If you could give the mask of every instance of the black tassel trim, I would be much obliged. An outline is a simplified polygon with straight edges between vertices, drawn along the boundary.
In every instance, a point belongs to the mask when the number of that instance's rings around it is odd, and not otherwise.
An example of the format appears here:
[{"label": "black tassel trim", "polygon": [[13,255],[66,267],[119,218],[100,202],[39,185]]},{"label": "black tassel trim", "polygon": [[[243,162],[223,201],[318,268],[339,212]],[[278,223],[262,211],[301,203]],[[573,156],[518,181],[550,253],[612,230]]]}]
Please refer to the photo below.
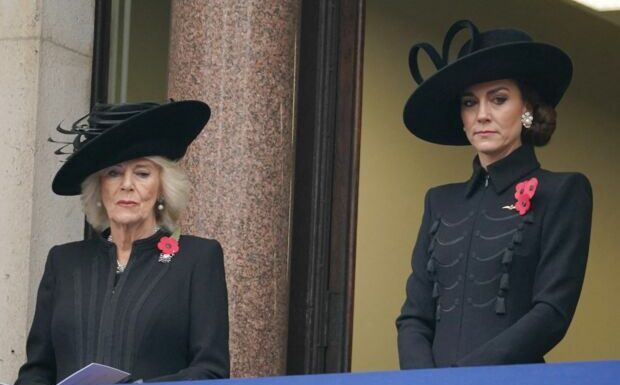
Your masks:
[{"label": "black tassel trim", "polygon": [[434,299],[438,298],[439,296],[438,283],[435,281],[433,286],[432,297]]},{"label": "black tassel trim", "polygon": [[519,244],[522,242],[523,238],[522,232],[520,231],[518,231],[514,234],[513,239],[513,243],[515,244]]},{"label": "black tassel trim", "polygon": [[436,240],[432,239],[430,244],[428,248],[428,253],[429,255],[433,253],[435,246],[435,241]]},{"label": "black tassel trim", "polygon": [[440,222],[439,220],[435,220],[432,225],[429,232],[432,235],[436,233],[439,227]]},{"label": "black tassel trim", "polygon": [[497,297],[496,305],[495,306],[495,310],[496,314],[501,315],[507,314],[506,313],[506,308],[505,301],[504,297]]},{"label": "black tassel trim", "polygon": [[434,262],[432,258],[430,258],[427,263],[426,269],[427,271],[430,275],[434,275],[435,271],[435,267]]},{"label": "black tassel trim", "polygon": [[502,259],[502,264],[506,266],[512,263],[513,257],[513,250],[509,249],[507,249],[504,254],[503,258]]},{"label": "black tassel trim", "polygon": [[437,323],[438,322],[439,322],[441,318],[441,314],[440,316],[441,310],[439,302],[436,307],[435,319]]},{"label": "black tassel trim", "polygon": [[503,290],[509,290],[510,286],[509,279],[509,274],[507,273],[503,273],[500,280],[500,289]]}]

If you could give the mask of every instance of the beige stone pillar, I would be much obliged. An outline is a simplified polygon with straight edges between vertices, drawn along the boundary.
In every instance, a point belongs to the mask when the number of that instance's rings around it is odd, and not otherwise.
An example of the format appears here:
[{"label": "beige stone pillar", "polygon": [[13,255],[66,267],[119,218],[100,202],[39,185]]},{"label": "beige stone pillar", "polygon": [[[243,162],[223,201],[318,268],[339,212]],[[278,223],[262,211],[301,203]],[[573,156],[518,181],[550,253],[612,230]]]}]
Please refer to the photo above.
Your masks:
[{"label": "beige stone pillar", "polygon": [[188,214],[184,221],[185,231],[218,239],[222,243],[225,254],[229,298],[232,375],[236,377],[284,374],[286,365],[289,239],[293,161],[293,121],[299,0],[173,0],[172,7],[169,96],[175,99],[200,99],[211,105],[212,117],[200,138],[193,144],[184,162],[194,186]]},{"label": "beige stone pillar", "polygon": [[49,248],[53,245],[81,239],[83,231],[83,217],[78,199],[55,196],[51,190],[51,181],[62,160],[52,152],[58,147],[46,141],[61,120],[70,122],[87,111],[89,107],[94,15],[94,0],[77,1],[69,0],[1,0],[0,5],[0,173],[2,184],[0,191],[0,232],[4,240],[0,260],[0,382],[12,382],[25,358],[25,338],[30,325],[38,285]]}]

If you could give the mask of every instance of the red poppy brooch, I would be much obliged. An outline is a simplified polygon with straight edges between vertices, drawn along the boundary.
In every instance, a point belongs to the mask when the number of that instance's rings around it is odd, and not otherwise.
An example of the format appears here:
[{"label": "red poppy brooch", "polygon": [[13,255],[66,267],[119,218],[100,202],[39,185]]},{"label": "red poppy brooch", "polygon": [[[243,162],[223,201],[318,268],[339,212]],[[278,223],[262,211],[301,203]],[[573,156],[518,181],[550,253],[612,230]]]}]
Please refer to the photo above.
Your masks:
[{"label": "red poppy brooch", "polygon": [[534,177],[528,180],[524,181],[517,184],[514,196],[516,200],[515,204],[502,207],[505,209],[513,210],[517,210],[521,216],[525,215],[529,210],[531,206],[531,200],[534,196],[538,183],[538,179]]},{"label": "red poppy brooch", "polygon": [[161,237],[157,245],[157,247],[161,252],[159,257],[158,262],[165,263],[169,263],[177,252],[179,251],[179,245],[174,233],[171,237]]}]

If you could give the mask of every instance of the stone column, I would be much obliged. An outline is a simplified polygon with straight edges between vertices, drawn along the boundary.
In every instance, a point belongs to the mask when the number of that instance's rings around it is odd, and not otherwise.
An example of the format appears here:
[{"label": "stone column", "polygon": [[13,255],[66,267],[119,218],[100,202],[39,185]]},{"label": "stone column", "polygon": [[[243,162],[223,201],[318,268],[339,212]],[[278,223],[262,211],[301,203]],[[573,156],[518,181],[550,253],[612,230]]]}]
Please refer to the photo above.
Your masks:
[{"label": "stone column", "polygon": [[192,146],[184,161],[194,186],[189,212],[184,221],[185,231],[217,239],[222,243],[225,254],[229,296],[231,364],[233,377],[277,375],[284,374],[286,365],[289,239],[293,161],[293,121],[299,0],[173,0],[169,76],[169,97],[176,99],[199,99],[207,102],[212,110],[212,117],[201,136]]},{"label": "stone column", "polygon": [[72,0],[43,1],[37,0],[1,0],[0,6],[0,174],[2,181],[0,192],[0,232],[3,238],[3,250],[0,255],[0,382],[12,382],[25,358],[25,338],[30,325],[38,285],[49,248],[55,244],[81,239],[83,230],[83,218],[78,199],[55,196],[51,190],[51,181],[60,164],[60,159],[52,153],[58,146],[47,142],[55,127],[62,120],[69,122],[88,111],[89,106],[94,14],[94,0],[76,2]]}]

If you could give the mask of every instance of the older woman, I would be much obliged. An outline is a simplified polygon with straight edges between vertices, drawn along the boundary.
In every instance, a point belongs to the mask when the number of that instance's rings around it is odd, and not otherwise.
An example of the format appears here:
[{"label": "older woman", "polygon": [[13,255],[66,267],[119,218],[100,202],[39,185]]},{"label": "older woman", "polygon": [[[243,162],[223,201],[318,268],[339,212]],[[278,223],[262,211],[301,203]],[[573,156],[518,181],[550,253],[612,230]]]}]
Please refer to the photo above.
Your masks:
[{"label": "older woman", "polygon": [[50,251],[39,290],[34,319],[27,343],[27,361],[20,370],[16,384],[54,384],[91,362],[109,365],[131,373],[131,380],[169,381],[229,377],[227,294],[222,249],[217,241],[180,234],[178,223],[189,193],[189,181],[175,160],[181,158],[209,119],[210,111],[206,104],[196,101],[183,101],[159,105],[151,103],[118,105],[98,105],[88,117],[80,120],[69,131],[59,127],[60,132],[76,134],[73,152],[58,172],[53,182],[53,191],[60,195],[81,195],[86,218],[97,232],[95,238],[52,247]]},{"label": "older woman", "polygon": [[[431,188],[426,195],[424,216],[412,257],[412,271],[406,286],[407,297],[397,321],[400,364],[402,368],[416,368],[544,362],[544,355],[564,337],[575,311],[584,277],[589,244],[592,208],[592,193],[587,177],[577,173],[558,173],[541,169],[532,146],[546,145],[556,126],[555,108],[570,82],[572,67],[569,57],[555,46],[535,42],[525,33],[512,29],[491,30],[481,34],[470,21],[459,21],[447,32],[441,56],[427,43],[415,45],[410,54],[411,71],[419,85],[406,104],[403,118],[410,131],[423,140],[444,145],[471,145],[477,154],[469,181]],[[472,36],[460,51],[456,60],[448,64],[447,56],[453,36],[466,27]],[[417,64],[418,50],[426,51],[439,70],[427,80],[422,79]]]}]

